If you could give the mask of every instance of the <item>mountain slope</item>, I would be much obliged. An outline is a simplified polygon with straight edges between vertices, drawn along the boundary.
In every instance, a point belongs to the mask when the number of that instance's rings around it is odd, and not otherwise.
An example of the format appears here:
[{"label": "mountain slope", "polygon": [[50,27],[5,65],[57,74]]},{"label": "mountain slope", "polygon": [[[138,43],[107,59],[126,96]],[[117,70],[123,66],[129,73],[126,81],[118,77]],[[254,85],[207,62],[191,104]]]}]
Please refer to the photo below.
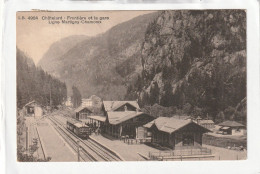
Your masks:
[{"label": "mountain slope", "polygon": [[[221,121],[220,116],[220,112],[224,112],[231,107],[234,108],[246,97],[246,13],[242,10],[224,10],[190,11],[163,11],[148,27],[145,36],[145,41],[142,48],[142,75],[136,83],[128,88],[128,92],[126,97],[139,96],[139,102],[142,106],[147,105],[153,105],[156,103],[166,107],[172,107],[175,113],[181,113],[206,116],[207,114],[217,121]],[[238,121],[245,121],[246,114],[244,116]],[[236,115],[232,117],[236,119]]]},{"label": "mountain slope", "polygon": [[56,61],[58,59],[65,53],[72,48],[78,43],[89,38],[88,36],[80,35],[74,35],[61,39],[58,41],[52,44],[47,51],[43,56],[39,62],[38,61],[38,66],[40,66],[45,70],[54,75],[58,76],[60,75],[54,73],[56,72],[54,71],[55,67],[59,66]]},{"label": "mountain slope", "polygon": [[[52,66],[46,68],[47,64],[43,65],[44,59],[42,60],[40,65],[46,70],[51,73],[54,74],[62,80],[66,81],[69,91],[71,86],[74,85],[78,87],[83,97],[87,97],[92,95],[96,95],[108,100],[109,99],[123,99],[126,93],[126,84],[135,79],[137,75],[136,74],[141,71],[141,63],[140,58],[141,52],[140,52],[144,37],[145,32],[148,25],[157,15],[157,13],[151,13],[145,15],[139,16],[133,19],[115,26],[103,34],[85,40],[79,43],[61,56],[51,61]],[[68,95],[72,94],[70,90]]]}]

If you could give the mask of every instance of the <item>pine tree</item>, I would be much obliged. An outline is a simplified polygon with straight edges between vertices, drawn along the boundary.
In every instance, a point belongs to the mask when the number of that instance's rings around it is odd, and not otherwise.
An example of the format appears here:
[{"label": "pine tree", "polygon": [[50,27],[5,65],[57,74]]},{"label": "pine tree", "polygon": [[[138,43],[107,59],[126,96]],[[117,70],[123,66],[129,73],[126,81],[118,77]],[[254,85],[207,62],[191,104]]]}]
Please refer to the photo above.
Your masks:
[{"label": "pine tree", "polygon": [[80,92],[77,87],[73,85],[72,90],[73,93],[71,99],[72,97],[72,101],[73,105],[75,108],[80,106],[82,101],[81,95]]},{"label": "pine tree", "polygon": [[159,103],[159,89],[157,81],[156,83],[155,81],[150,90],[150,104],[152,105],[156,103]]}]

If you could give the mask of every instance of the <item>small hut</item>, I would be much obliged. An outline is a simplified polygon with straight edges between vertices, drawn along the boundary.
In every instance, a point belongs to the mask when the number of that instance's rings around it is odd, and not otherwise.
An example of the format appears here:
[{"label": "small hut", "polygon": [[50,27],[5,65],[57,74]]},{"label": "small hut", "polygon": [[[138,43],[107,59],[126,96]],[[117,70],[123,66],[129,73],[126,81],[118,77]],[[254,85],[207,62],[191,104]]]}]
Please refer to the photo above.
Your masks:
[{"label": "small hut", "polygon": [[26,115],[28,116],[41,117],[43,115],[43,111],[42,106],[35,101],[34,100],[30,102],[25,105],[24,108]]},{"label": "small hut", "polygon": [[221,126],[219,130],[223,133],[221,134],[232,135],[244,135],[245,130],[245,126],[240,123],[239,123],[235,121],[231,121],[227,120],[229,121],[225,121],[219,124],[219,126]]}]

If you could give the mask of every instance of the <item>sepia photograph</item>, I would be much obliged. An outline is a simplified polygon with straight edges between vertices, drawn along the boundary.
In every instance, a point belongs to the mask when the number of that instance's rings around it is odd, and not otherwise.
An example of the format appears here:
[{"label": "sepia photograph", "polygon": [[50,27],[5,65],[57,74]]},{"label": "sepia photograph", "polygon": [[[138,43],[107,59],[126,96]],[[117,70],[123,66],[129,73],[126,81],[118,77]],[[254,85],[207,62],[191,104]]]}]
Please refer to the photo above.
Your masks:
[{"label": "sepia photograph", "polygon": [[247,11],[243,9],[221,9],[207,10],[162,10],[90,11],[26,11],[16,12],[16,108],[17,162],[74,162],[139,161],[198,161],[247,160]]}]

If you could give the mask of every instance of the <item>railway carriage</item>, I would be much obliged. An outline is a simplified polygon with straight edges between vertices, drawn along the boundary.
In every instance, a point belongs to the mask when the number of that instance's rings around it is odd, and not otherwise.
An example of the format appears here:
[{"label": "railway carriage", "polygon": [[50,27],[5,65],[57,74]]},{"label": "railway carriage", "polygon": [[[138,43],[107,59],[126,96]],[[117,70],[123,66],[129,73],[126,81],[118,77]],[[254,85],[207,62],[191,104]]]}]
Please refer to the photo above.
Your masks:
[{"label": "railway carriage", "polygon": [[68,129],[73,132],[73,133],[79,137],[84,138],[88,138],[91,133],[91,129],[90,127],[86,125],[82,122],[75,120],[67,120],[67,129]]}]

